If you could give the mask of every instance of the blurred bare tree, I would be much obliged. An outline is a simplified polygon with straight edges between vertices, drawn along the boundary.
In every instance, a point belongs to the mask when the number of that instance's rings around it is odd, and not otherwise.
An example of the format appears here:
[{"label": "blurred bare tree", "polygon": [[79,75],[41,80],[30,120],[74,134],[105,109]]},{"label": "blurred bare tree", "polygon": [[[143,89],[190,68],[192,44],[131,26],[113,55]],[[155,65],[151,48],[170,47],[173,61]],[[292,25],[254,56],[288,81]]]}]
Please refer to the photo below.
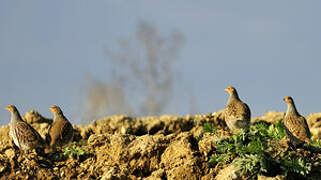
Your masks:
[{"label": "blurred bare tree", "polygon": [[126,95],[122,86],[116,82],[112,82],[107,84],[101,81],[91,79],[89,82],[87,92],[87,98],[85,102],[84,113],[84,120],[83,118],[84,123],[89,122],[103,115],[112,114],[123,114],[121,113],[133,114],[130,106],[126,100]]},{"label": "blurred bare tree", "polygon": [[117,114],[124,113],[134,115],[160,115],[171,102],[173,94],[174,85],[179,84],[177,73],[174,69],[178,56],[180,50],[183,44],[184,40],[182,33],[174,31],[165,37],[160,34],[153,24],[142,21],[137,23],[137,29],[135,39],[121,39],[118,43],[118,48],[112,50],[107,48],[106,53],[108,60],[108,70],[110,79],[107,83],[95,80],[91,80],[88,87],[87,101],[85,107],[85,118],[91,120],[100,116],[110,114]]}]

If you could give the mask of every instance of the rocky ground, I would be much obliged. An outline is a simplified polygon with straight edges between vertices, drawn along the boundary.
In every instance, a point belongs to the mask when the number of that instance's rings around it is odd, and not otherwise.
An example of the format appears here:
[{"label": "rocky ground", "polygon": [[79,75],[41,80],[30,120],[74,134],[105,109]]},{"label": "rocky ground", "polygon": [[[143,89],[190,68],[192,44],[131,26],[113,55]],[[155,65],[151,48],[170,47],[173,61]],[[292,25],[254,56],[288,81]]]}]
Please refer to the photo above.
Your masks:
[{"label": "rocky ground", "polygon": [[[8,135],[9,127],[5,126],[0,127],[0,179],[7,179],[119,179],[147,179],[151,180],[172,179],[226,179],[245,178],[236,173],[238,168],[233,165],[222,165],[210,167],[208,161],[216,145],[213,140],[213,133],[203,133],[203,123],[208,122],[214,123],[216,130],[215,136],[230,136],[223,119],[221,112],[211,114],[201,115],[171,116],[134,118],[123,115],[107,117],[96,121],[86,126],[74,125],[75,133],[74,142],[64,149],[55,151],[47,150],[45,154],[38,154],[34,151],[22,152],[14,148]],[[52,120],[43,117],[35,111],[28,111],[24,117],[44,138]],[[321,113],[308,115],[307,120],[314,137],[321,138]],[[284,113],[268,112],[264,116],[253,118],[253,122],[263,121],[274,123],[283,118]],[[287,179],[283,175],[275,173],[270,178],[268,172],[265,176],[261,175],[257,179]],[[320,169],[315,170],[306,177],[313,179],[319,178],[321,174]]]}]

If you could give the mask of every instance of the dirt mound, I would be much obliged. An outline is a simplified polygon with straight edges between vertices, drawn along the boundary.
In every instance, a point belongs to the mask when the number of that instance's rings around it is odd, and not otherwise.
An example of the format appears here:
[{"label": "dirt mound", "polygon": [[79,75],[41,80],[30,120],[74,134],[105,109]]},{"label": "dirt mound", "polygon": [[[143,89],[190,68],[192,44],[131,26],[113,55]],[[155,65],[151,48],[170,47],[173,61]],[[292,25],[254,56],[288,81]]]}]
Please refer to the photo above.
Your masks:
[{"label": "dirt mound", "polygon": [[[8,135],[9,128],[7,125],[0,127],[0,175],[1,179],[26,179],[24,178],[37,179],[130,179],[200,179],[207,180],[216,178],[221,179],[238,177],[237,173],[231,173],[232,169],[238,168],[233,165],[224,166],[217,168],[210,167],[208,161],[216,146],[213,140],[213,133],[203,133],[203,125],[208,122],[213,123],[216,128],[215,135],[228,137],[230,135],[223,120],[223,113],[221,111],[217,113],[201,115],[174,116],[170,116],[134,118],[125,115],[113,116],[107,117],[96,121],[86,126],[74,125],[76,133],[74,140],[75,142],[64,149],[55,151],[50,151],[45,154],[41,154],[31,151],[23,153],[13,147]],[[24,119],[30,123],[44,138],[52,121],[51,119],[45,118],[35,111],[30,111],[25,115]],[[320,138],[321,127],[320,123],[321,113],[316,114],[312,114],[307,118],[312,132],[315,136]],[[273,123],[283,118],[284,113],[269,112],[264,116],[253,119],[252,122],[265,121]],[[260,180],[268,177],[259,176]],[[276,180],[283,176],[277,175]]]}]

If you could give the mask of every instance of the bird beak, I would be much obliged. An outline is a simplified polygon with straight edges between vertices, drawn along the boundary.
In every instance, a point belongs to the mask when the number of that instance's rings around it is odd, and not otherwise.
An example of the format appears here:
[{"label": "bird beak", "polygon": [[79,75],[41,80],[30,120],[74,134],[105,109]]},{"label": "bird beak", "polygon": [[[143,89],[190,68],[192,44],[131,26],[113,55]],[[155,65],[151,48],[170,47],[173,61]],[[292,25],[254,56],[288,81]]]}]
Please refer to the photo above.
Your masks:
[{"label": "bird beak", "polygon": [[11,108],[8,107],[8,105],[5,109],[10,112],[11,112]]}]

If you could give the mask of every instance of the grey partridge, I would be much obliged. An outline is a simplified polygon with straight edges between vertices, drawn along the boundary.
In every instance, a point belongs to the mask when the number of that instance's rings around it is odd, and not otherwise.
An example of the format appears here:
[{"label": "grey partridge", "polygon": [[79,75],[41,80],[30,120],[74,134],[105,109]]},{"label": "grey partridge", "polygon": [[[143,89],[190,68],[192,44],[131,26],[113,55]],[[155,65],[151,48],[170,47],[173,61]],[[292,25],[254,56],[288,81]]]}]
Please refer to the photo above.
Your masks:
[{"label": "grey partridge", "polygon": [[289,139],[291,144],[289,144],[294,146],[295,148],[300,146],[306,142],[307,143],[311,143],[310,137],[311,137],[310,131],[307,122],[305,118],[299,114],[292,98],[288,96],[287,96],[283,99],[287,104],[287,111],[284,118],[284,123],[286,131],[286,134]]},{"label": "grey partridge", "polygon": [[54,116],[54,120],[51,126],[50,126],[48,134],[49,134],[49,145],[52,147],[57,147],[57,146],[61,147],[64,145],[69,143],[73,138],[73,128],[71,124],[64,115],[62,111],[59,107],[54,105],[48,109],[52,112]]},{"label": "grey partridge", "polygon": [[13,105],[9,105],[5,108],[11,113],[11,120],[9,125],[10,127],[9,135],[12,139],[15,145],[21,150],[28,150],[40,148],[45,147],[45,144],[46,145],[44,141],[37,131],[26,122],[22,119],[20,114],[16,107]]},{"label": "grey partridge", "polygon": [[229,97],[225,110],[225,120],[228,127],[231,131],[232,133],[236,133],[240,131],[242,129],[247,129],[249,125],[251,117],[251,114],[250,109],[247,104],[241,101],[235,88],[231,86],[230,86],[225,89],[229,94],[231,96]]}]

